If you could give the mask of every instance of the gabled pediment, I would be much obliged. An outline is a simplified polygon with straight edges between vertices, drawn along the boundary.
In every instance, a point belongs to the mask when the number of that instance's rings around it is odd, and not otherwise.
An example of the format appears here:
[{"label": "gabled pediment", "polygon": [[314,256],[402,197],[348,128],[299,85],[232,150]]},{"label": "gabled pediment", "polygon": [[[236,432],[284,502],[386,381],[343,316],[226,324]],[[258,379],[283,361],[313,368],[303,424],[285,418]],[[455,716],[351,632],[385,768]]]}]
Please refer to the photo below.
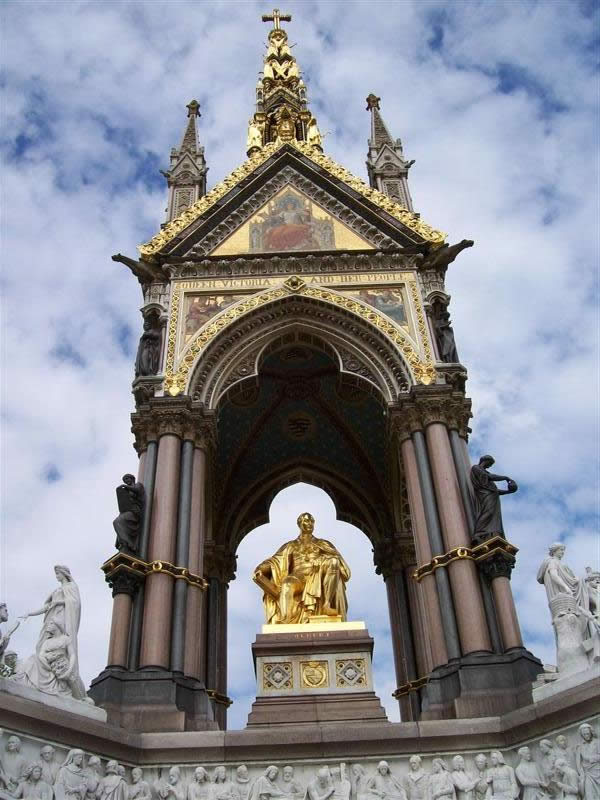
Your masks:
[{"label": "gabled pediment", "polygon": [[339,242],[346,240],[350,246],[335,246],[330,249],[359,249],[359,239],[364,243],[364,249],[399,247],[417,247],[430,244],[436,247],[443,243],[445,235],[422,221],[418,216],[390,198],[369,186],[315,148],[300,141],[280,145],[270,144],[231,173],[228,177],[176,218],[165,225],[159,234],[139,248],[143,259],[150,260],[154,258],[219,255],[219,247],[259,213],[288,184],[307,199],[316,219],[329,219],[332,226],[339,222]]}]

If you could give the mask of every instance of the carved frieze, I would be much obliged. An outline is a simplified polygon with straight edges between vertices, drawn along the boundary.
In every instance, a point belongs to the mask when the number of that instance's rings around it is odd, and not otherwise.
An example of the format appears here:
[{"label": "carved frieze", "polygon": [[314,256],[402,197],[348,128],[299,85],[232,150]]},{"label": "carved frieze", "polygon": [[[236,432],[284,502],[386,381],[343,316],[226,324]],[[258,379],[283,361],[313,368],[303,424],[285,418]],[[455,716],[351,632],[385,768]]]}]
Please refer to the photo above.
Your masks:
[{"label": "carved frieze", "polygon": [[147,448],[148,442],[158,440],[161,436],[171,434],[185,440],[193,441],[195,446],[208,449],[214,446],[216,435],[216,421],[213,412],[207,410],[201,405],[192,403],[189,397],[175,399],[163,397],[159,398],[151,398],[149,402],[139,407],[137,411],[131,415],[132,425],[131,430],[135,437],[135,448],[140,453]]}]

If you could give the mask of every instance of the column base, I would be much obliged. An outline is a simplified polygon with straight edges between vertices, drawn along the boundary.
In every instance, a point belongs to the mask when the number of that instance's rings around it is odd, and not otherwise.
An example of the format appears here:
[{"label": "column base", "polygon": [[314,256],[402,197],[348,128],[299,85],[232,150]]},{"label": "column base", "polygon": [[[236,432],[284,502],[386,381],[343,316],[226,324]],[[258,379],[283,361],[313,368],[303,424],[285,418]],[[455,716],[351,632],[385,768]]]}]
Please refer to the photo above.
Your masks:
[{"label": "column base", "polygon": [[423,703],[421,719],[428,720],[497,716],[532,703],[532,684],[539,672],[541,661],[524,648],[515,648],[502,654],[491,653],[473,654],[463,657],[455,662],[438,667],[431,674],[423,693]]},{"label": "column base", "polygon": [[96,705],[106,709],[109,724],[139,732],[190,731],[219,730],[214,718],[213,705],[204,685],[198,681],[167,670],[157,669],[143,669],[130,672],[108,668],[92,681],[89,692]]}]

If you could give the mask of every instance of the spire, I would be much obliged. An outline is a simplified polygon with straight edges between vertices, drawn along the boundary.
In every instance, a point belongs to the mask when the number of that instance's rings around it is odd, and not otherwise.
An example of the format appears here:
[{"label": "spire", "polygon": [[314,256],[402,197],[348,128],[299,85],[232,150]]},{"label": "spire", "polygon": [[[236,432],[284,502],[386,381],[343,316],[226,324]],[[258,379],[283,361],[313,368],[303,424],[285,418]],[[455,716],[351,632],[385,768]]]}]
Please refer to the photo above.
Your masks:
[{"label": "spire", "polygon": [[169,191],[167,214],[167,222],[178,216],[206,193],[206,177],[207,169],[204,154],[204,147],[198,145],[197,120],[200,116],[200,105],[194,98],[187,106],[188,120],[179,149],[175,148],[171,149],[169,170],[161,172],[167,180]]},{"label": "spire", "polygon": [[287,32],[281,27],[280,22],[291,22],[291,15],[282,13],[275,8],[271,14],[262,15],[263,22],[273,22],[273,26],[268,35],[268,40],[263,69],[256,86],[256,111],[248,126],[247,152],[249,156],[259,151],[266,144],[272,142],[283,142],[292,140],[305,141],[321,150],[322,144],[321,136],[316,120],[307,108],[306,86],[301,76],[301,71],[288,43]]},{"label": "spire", "polygon": [[370,185],[397,201],[409,211],[413,211],[412,201],[408,186],[408,172],[414,161],[406,161],[403,156],[401,140],[392,138],[380,112],[380,104],[381,98],[372,93],[366,98],[367,109],[371,114],[371,135],[368,143],[369,149],[366,162]]}]

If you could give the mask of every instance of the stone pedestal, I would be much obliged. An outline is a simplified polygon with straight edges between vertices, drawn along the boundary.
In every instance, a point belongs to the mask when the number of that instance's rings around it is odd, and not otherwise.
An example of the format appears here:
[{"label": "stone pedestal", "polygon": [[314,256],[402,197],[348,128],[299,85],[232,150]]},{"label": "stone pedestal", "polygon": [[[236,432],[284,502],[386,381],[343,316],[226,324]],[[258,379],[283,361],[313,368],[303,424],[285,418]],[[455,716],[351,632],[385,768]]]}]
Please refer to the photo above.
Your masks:
[{"label": "stone pedestal", "polygon": [[369,635],[363,622],[335,622],[318,624],[284,625],[265,625],[252,646],[257,682],[257,695],[248,718],[247,727],[354,721],[365,723],[386,721],[386,714],[373,689],[372,666],[373,639]]}]

